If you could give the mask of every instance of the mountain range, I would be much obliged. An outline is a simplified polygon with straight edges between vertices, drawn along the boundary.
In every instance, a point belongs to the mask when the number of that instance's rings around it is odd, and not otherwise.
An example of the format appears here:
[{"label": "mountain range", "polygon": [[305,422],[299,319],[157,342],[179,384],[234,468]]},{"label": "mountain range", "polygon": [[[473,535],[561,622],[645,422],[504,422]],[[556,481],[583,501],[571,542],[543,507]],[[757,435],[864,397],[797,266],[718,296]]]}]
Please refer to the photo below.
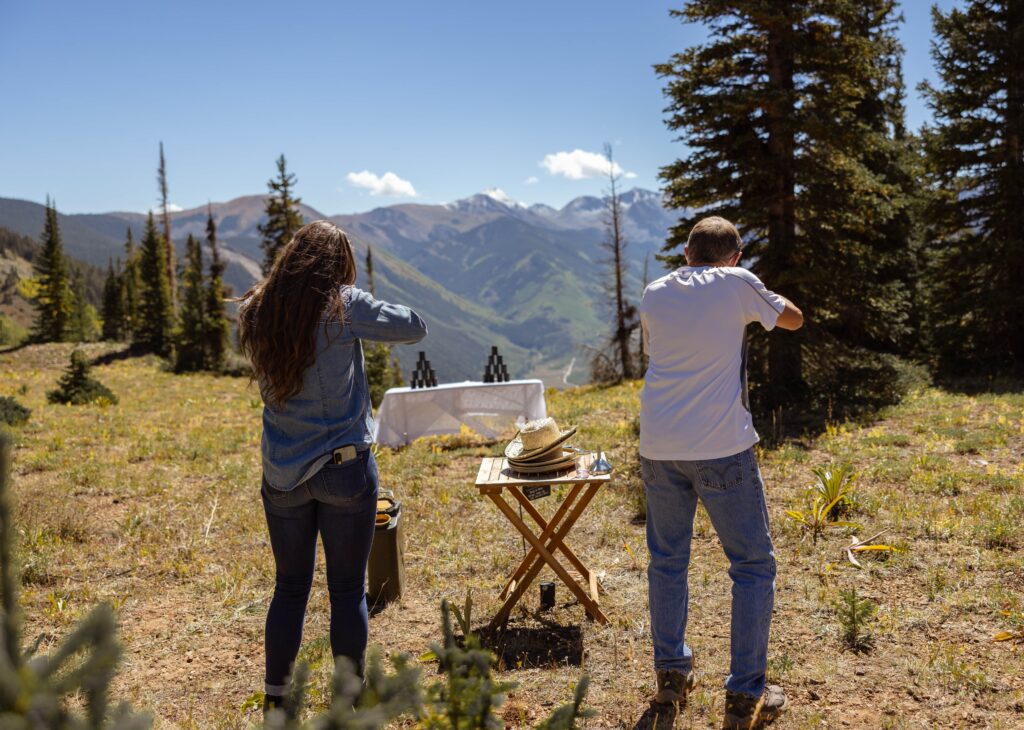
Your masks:
[{"label": "mountain range", "polygon": [[[514,377],[542,377],[552,385],[560,383],[570,362],[589,362],[587,347],[602,346],[612,329],[606,286],[608,273],[607,252],[602,248],[607,199],[583,195],[558,209],[543,204],[523,205],[495,188],[443,205],[407,203],[381,207],[359,214],[326,215],[304,204],[300,209],[306,222],[327,217],[349,233],[359,257],[361,282],[366,282],[362,266],[368,246],[372,246],[377,297],[413,306],[429,324],[430,336],[418,346],[395,348],[405,370],[410,370],[419,349],[425,350],[441,380],[480,379],[490,346],[498,346]],[[645,262],[649,262],[650,278],[658,276],[662,266],[654,259],[678,215],[664,207],[659,193],[635,188],[620,195],[628,264],[627,293],[634,301],[640,297]],[[264,216],[265,195],[252,195],[210,205],[228,264],[225,278],[238,294],[259,278],[262,255],[257,227]],[[109,259],[123,256],[127,227],[139,241],[146,215],[129,211],[98,214],[61,214],[59,218],[66,250],[73,256],[105,268]],[[0,198],[0,225],[21,234],[37,236],[43,227],[44,206],[29,201]],[[172,235],[180,256],[188,233],[204,238],[207,206],[172,213]],[[566,382],[586,382],[589,368],[577,365]]]}]

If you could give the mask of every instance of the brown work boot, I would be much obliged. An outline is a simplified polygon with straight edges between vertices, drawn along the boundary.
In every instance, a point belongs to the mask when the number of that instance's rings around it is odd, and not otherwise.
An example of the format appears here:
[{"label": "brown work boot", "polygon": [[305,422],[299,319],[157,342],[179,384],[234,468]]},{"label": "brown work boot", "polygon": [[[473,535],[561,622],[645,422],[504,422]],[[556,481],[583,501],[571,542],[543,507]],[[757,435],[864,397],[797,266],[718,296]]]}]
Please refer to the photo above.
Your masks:
[{"label": "brown work boot", "polygon": [[782,688],[776,685],[768,685],[760,698],[738,693],[726,692],[725,713],[723,728],[727,730],[753,730],[760,728],[774,720],[787,709],[788,703]]},{"label": "brown work boot", "polygon": [[653,700],[656,704],[670,704],[677,703],[681,706],[685,706],[688,693],[692,690],[696,683],[695,675],[693,671],[685,674],[679,670],[665,669],[656,670],[657,678],[657,691]]}]

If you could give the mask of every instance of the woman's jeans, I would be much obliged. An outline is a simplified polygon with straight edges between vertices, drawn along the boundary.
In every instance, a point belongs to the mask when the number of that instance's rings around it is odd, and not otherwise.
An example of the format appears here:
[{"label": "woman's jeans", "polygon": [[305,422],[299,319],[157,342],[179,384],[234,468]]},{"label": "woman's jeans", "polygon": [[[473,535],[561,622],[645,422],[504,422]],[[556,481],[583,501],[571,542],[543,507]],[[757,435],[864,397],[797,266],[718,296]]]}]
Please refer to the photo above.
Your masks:
[{"label": "woman's jeans", "polygon": [[692,669],[692,653],[685,641],[688,607],[688,571],[694,518],[698,498],[704,506],[730,563],[729,574],[732,580],[731,649],[730,674],[725,684],[728,691],[760,697],[765,687],[769,630],[773,605],[776,562],[770,533],[762,479],[752,449],[731,456],[706,461],[668,461],[641,459],[642,475],[646,488],[647,512],[646,531],[651,560],[648,568],[650,612],[656,669],[675,669],[686,673]]},{"label": "woman's jeans", "polygon": [[300,646],[306,607],[313,580],[318,533],[323,541],[331,609],[330,640],[334,657],[345,656],[353,661],[361,674],[368,635],[368,619],[365,595],[365,577],[374,529],[378,483],[377,467],[371,452],[365,451],[346,464],[328,463],[316,474],[290,491],[279,491],[262,482],[263,503],[276,567],[276,584],[266,621],[266,694],[283,696]]}]

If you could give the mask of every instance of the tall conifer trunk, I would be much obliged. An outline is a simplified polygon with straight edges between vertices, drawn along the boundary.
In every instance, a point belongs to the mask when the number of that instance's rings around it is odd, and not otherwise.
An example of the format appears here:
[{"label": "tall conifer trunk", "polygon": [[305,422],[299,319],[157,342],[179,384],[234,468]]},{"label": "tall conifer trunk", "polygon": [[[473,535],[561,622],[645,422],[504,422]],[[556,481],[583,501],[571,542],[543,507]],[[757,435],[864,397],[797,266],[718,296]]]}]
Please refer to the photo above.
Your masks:
[{"label": "tall conifer trunk", "polygon": [[[768,245],[758,266],[765,278],[776,286],[786,282],[786,290],[806,307],[794,284],[798,278],[796,253],[795,182],[795,132],[793,122],[795,114],[794,73],[795,51],[794,28],[790,10],[791,2],[780,2],[780,10],[767,34],[766,55],[770,98],[766,106],[767,150],[768,164],[776,173],[770,179],[768,214]],[[803,389],[801,337],[789,336],[769,339],[769,406],[774,409],[780,406]]]}]

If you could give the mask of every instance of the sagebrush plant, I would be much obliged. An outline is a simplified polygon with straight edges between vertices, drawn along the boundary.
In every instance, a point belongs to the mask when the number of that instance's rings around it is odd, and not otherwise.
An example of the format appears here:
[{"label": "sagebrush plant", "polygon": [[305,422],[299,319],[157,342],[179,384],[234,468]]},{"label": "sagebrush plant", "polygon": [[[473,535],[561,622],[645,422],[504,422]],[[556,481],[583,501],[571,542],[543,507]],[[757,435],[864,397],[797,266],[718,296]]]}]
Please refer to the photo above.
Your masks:
[{"label": "sagebrush plant", "polygon": [[855,587],[840,592],[838,600],[832,604],[841,629],[841,636],[846,646],[857,652],[868,651],[873,645],[873,636],[869,625],[877,612],[877,605],[869,599],[859,595]]},{"label": "sagebrush plant", "polygon": [[72,352],[68,368],[58,381],[58,388],[47,393],[47,397],[50,402],[74,405],[82,405],[94,403],[105,403],[116,404],[118,400],[117,396],[107,387],[90,376],[90,366],[85,354],[79,349]]},{"label": "sagebrush plant", "polygon": [[[338,730],[379,728],[403,716],[413,718],[416,727],[433,730],[478,730],[503,728],[506,724],[496,713],[516,684],[494,680],[495,655],[481,646],[479,636],[467,630],[472,601],[467,595],[465,611],[455,611],[465,633],[461,644],[457,641],[451,625],[451,612],[446,600],[441,605],[443,643],[434,645],[422,660],[437,660],[442,678],[421,689],[421,672],[406,654],[395,654],[391,658],[395,673],[385,673],[379,649],[368,652],[365,684],[355,673],[353,663],[340,657],[334,671],[332,703],[327,710],[304,721],[300,717],[305,707],[309,670],[305,664],[297,664],[283,707],[269,711],[263,727],[267,730]],[[597,713],[583,706],[589,681],[584,675],[576,685],[573,700],[559,707],[536,726],[545,730],[573,730],[580,721]]]},{"label": "sagebrush plant", "polygon": [[[127,703],[121,703],[113,713],[108,712],[109,690],[121,653],[113,610],[106,604],[99,605],[86,617],[52,654],[34,656],[36,646],[23,654],[17,590],[19,583],[13,557],[13,529],[9,499],[10,440],[8,435],[0,432],[0,612],[0,727],[13,729],[82,730],[139,730],[151,727],[152,719],[148,714],[134,714]],[[85,700],[84,717],[68,709],[67,699],[79,693]]]},{"label": "sagebrush plant", "polygon": [[0,399],[0,424],[5,424],[11,426],[17,426],[24,425],[28,421],[31,414],[31,410],[20,403],[14,398],[9,396],[2,396]]}]

